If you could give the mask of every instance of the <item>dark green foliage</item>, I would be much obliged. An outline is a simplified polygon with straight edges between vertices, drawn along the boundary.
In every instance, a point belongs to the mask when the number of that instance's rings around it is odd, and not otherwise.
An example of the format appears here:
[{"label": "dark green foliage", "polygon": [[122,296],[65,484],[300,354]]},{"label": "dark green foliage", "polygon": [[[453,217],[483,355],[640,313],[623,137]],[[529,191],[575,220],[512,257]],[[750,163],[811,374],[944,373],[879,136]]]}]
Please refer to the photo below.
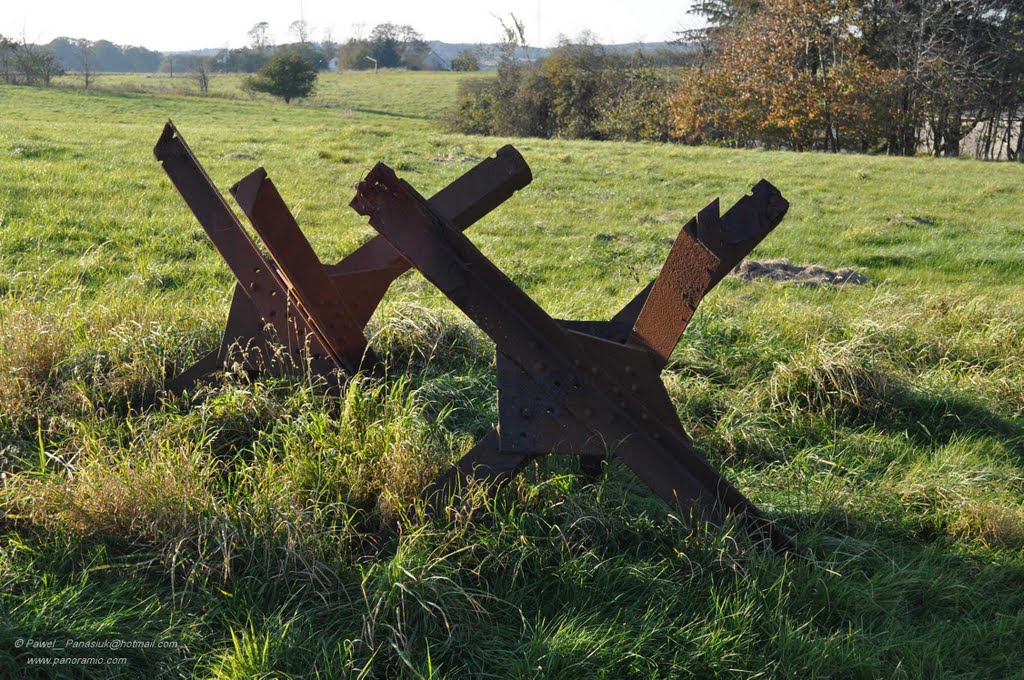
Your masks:
[{"label": "dark green foliage", "polygon": [[476,71],[480,70],[480,63],[479,56],[475,50],[465,49],[457,54],[451,61],[451,70],[456,71]]},{"label": "dark green foliage", "polygon": [[[157,72],[163,59],[163,54],[142,47],[117,45],[105,39],[90,43],[92,67],[97,72]],[[80,55],[79,41],[60,36],[45,45],[56,54],[63,68],[67,70],[79,69]]]},{"label": "dark green foliage", "polygon": [[269,51],[265,49],[257,49],[245,47],[224,51],[218,57],[218,62],[223,64],[223,70],[228,72],[255,73],[265,66],[269,58]]},{"label": "dark green foliage", "polygon": [[328,60],[324,51],[313,44],[308,42],[304,43],[294,43],[285,44],[275,47],[273,54],[289,54],[296,55],[313,65],[314,68],[319,71],[326,69]]},{"label": "dark green foliage", "polygon": [[669,83],[663,73],[651,67],[628,68],[625,72],[610,70],[603,71],[601,114],[596,124],[597,133],[604,139],[664,141],[668,136],[668,122],[669,116],[668,103]]},{"label": "dark green foliage", "polygon": [[363,70],[375,68],[408,68],[412,70],[421,70],[424,66],[424,60],[429,52],[429,48],[421,35],[412,26],[383,23],[374,27],[368,39],[351,38],[339,51],[339,66],[346,69]]},{"label": "dark green foliage", "polygon": [[304,98],[310,96],[314,90],[318,73],[314,63],[301,55],[293,52],[281,52],[272,57],[266,66],[256,75],[247,79],[244,85],[250,91],[267,93],[284,99],[286,104],[295,98]]},{"label": "dark green foliage", "polygon": [[668,120],[667,99],[669,84],[666,72],[653,66],[643,55],[610,55],[591,42],[565,42],[540,62],[535,65],[518,61],[509,52],[502,58],[496,79],[484,81],[469,80],[462,83],[456,105],[449,113],[448,124],[454,130],[465,133],[586,139],[663,140],[667,137]]},{"label": "dark green foliage", "polygon": [[56,53],[51,49],[34,45],[19,44],[0,35],[0,72],[6,84],[34,85],[38,84],[49,85],[54,77],[63,74],[64,70]]},{"label": "dark green foliage", "polygon": [[0,77],[1,75],[5,84],[13,84],[16,72],[16,55],[19,47],[18,43],[0,34]]}]

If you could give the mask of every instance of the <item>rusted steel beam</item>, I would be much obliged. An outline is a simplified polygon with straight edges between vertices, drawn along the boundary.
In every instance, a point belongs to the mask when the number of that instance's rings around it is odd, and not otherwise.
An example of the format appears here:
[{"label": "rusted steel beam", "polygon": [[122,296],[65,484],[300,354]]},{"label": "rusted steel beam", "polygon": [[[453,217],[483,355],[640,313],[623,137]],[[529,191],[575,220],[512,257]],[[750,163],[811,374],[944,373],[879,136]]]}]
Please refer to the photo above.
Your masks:
[{"label": "rusted steel beam", "polygon": [[[375,237],[337,264],[323,267],[263,169],[257,170],[233,188],[236,198],[270,251],[274,260],[264,257],[233,214],[175,127],[169,121],[154,151],[178,189],[238,279],[220,349],[207,355],[167,384],[168,391],[181,392],[223,365],[232,347],[248,348],[252,356],[247,366],[251,370],[286,371],[305,364],[315,373],[328,374],[336,365],[351,373],[372,356],[367,350],[363,330],[394,279],[409,269],[408,263],[381,237]],[[512,146],[505,146],[492,158],[484,160],[432,198],[434,207],[462,229],[467,227],[533,180],[527,163]],[[272,349],[274,338],[265,331],[267,321],[288,346],[287,356],[277,356]]]},{"label": "rusted steel beam", "polygon": [[[154,154],[233,273],[259,316],[273,327],[280,341],[285,343],[291,351],[301,349],[306,340],[301,332],[304,328],[304,320],[291,318],[287,302],[287,288],[235,217],[198,161],[173,124],[169,120],[154,149]],[[310,339],[310,351],[322,351],[315,339]]]},{"label": "rusted steel beam", "polygon": [[[485,159],[433,196],[429,201],[432,207],[460,231],[465,230],[532,181],[532,172],[521,154],[511,144],[498,149],[494,157]],[[326,267],[332,277],[370,269],[395,270],[395,278],[410,269],[408,262],[397,253],[386,240],[379,236],[373,238],[336,265]]]},{"label": "rusted steel beam", "polygon": [[[662,363],[666,363],[704,295],[710,289],[712,276],[720,263],[719,259],[684,229],[679,235],[634,324],[632,339],[648,347],[660,358]],[[717,201],[710,209],[717,213]]]},{"label": "rusted steel beam", "polygon": [[233,186],[230,190],[236,201],[266,245],[279,269],[279,274],[305,313],[310,328],[333,361],[350,374],[357,372],[368,349],[362,326],[355,321],[342,295],[335,287],[265,170],[260,168]]},{"label": "rusted steel beam", "polygon": [[[494,157],[483,160],[432,197],[429,203],[441,214],[448,218],[457,229],[465,230],[532,181],[530,168],[519,152],[512,145],[506,145],[497,151]],[[410,269],[410,265],[382,237],[376,236],[337,264],[327,267],[328,274],[350,302],[353,313],[362,326],[369,320],[392,282]]]},{"label": "rusted steel beam", "polygon": [[[718,220],[718,200],[705,209],[703,219],[700,215],[685,226],[684,231],[692,238],[687,240],[686,247],[691,249],[701,245],[720,261],[708,280],[708,291],[716,285],[783,220],[790,205],[775,187],[764,179],[752,188],[751,194],[743,197]],[[604,331],[610,339],[625,341],[638,319],[657,280],[653,280],[615,315]],[[679,332],[683,331],[688,323],[688,317]],[[687,257],[684,251],[680,256]]]},{"label": "rusted steel beam", "polygon": [[[383,164],[378,164],[358,187],[352,206],[382,235],[494,341],[499,353],[499,411],[497,454],[491,444],[475,449],[445,479],[457,479],[469,469],[475,478],[509,474],[529,458],[551,452],[602,456],[612,451],[669,505],[689,510],[695,519],[719,525],[728,513],[740,518],[779,550],[796,550],[795,543],[702,458],[683,429],[659,376],[670,334],[658,334],[658,350],[644,344],[642,335],[634,332],[632,341],[623,344],[564,328],[522,291],[425,200]],[[687,290],[706,288],[718,258],[697,259],[697,282]],[[656,281],[651,291],[658,305],[669,296],[660,292],[662,286],[677,287],[674,277],[665,285]],[[444,479],[432,491],[435,497],[450,486]],[[502,455],[510,458],[503,467],[494,464]],[[688,252],[685,240],[678,252]]]}]

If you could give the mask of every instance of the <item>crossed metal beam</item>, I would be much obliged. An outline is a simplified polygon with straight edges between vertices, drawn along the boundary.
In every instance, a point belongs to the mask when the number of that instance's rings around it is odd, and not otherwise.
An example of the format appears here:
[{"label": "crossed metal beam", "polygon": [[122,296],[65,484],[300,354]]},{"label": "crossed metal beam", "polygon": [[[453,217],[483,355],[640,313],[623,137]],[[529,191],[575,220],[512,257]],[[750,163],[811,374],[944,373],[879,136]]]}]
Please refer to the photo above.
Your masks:
[{"label": "crossed metal beam", "polygon": [[[381,163],[359,185],[352,205],[380,234],[334,266],[322,265],[266,172],[260,167],[229,190],[270,254],[265,256],[234,215],[173,124],[168,122],[153,152],[237,278],[222,344],[168,384],[170,391],[182,391],[222,366],[234,346],[260,350],[266,370],[285,371],[307,359],[311,370],[325,375],[337,368],[351,374],[375,362],[363,330],[391,283],[413,265],[490,336],[497,346],[498,424],[478,444],[424,493],[429,512],[437,512],[458,496],[466,480],[505,481],[536,457],[551,453],[580,455],[586,464],[615,454],[669,505],[689,511],[692,519],[720,525],[732,514],[779,551],[800,551],[797,545],[702,457],[683,428],[659,375],[703,297],[783,219],[789,204],[773,186],[763,180],[723,216],[715,200],[681,230],[658,277],[608,322],[554,320],[495,266],[461,232],[531,181],[530,169],[515,148],[506,146],[462,176],[428,201]],[[287,347],[287,358],[274,357],[274,341]]]},{"label": "crossed metal beam", "polygon": [[558,321],[550,316],[491,262],[446,217],[385,165],[379,163],[359,185],[352,204],[388,242],[485,332],[497,345],[498,425],[425,493],[429,512],[437,512],[455,497],[467,480],[505,481],[535,457],[554,452],[594,458],[615,454],[667,504],[688,511],[692,519],[720,526],[730,514],[743,522],[778,551],[799,552],[794,541],[705,460],[683,428],[659,375],[703,296],[783,219],[789,204],[773,186],[763,180],[723,216],[715,200],[682,229],[658,277],[609,322]]},{"label": "crossed metal beam", "polygon": [[[325,376],[338,367],[350,375],[376,361],[368,346],[363,330],[392,282],[410,266],[383,237],[376,236],[335,265],[322,265],[265,170],[260,167],[229,190],[271,255],[265,256],[236,217],[172,122],[167,123],[154,149],[156,157],[237,279],[222,343],[168,383],[167,390],[180,393],[222,367],[236,346],[246,350],[249,369],[283,373],[307,361],[311,371]],[[505,146],[492,158],[484,160],[430,199],[430,205],[456,229],[466,229],[532,180],[530,168],[513,146]],[[287,349],[287,357],[281,357],[272,349],[278,342]]]}]

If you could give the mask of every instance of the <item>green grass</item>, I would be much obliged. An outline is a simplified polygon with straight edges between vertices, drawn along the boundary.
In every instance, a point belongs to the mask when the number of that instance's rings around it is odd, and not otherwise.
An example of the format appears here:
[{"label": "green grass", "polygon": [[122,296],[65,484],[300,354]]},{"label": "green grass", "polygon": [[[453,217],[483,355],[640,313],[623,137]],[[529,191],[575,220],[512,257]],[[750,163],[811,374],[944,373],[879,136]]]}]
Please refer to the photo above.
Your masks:
[{"label": "green grass", "polygon": [[[458,84],[456,74],[344,74],[324,77],[318,97],[293,106],[239,95],[236,78],[216,78],[212,97],[186,96],[164,76],[102,76],[98,84],[137,92],[0,88],[0,458],[5,516],[0,527],[0,676],[52,677],[54,669],[27,665],[33,653],[14,641],[137,639],[171,644],[119,651],[126,665],[62,667],[72,677],[953,677],[1020,677],[1024,654],[1024,291],[1024,166],[963,161],[758,152],[663,145],[479,138],[447,134],[438,120]],[[347,205],[356,182],[381,159],[427,196],[509,141],[532,165],[535,181],[468,232],[481,249],[555,316],[605,319],[656,273],[683,221],[718,195],[728,207],[763,176],[792,200],[791,213],[753,255],[856,268],[872,280],[864,287],[816,288],[725,280],[704,303],[664,375],[683,422],[711,460],[815,554],[814,562],[752,552],[738,533],[693,534],[618,464],[592,485],[569,459],[544,462],[494,499],[476,495],[471,504],[488,504],[493,522],[425,522],[400,512],[427,482],[489,427],[496,411],[491,343],[415,273],[400,278],[372,325],[374,342],[388,365],[387,378],[353,380],[340,398],[324,397],[301,380],[248,382],[232,374],[187,399],[161,398],[162,382],[217,341],[233,279],[150,153],[164,121],[171,117],[223,189],[260,164],[266,167],[324,261],[337,260],[373,233]],[[397,516],[404,531],[394,557],[367,552],[366,536]]]}]

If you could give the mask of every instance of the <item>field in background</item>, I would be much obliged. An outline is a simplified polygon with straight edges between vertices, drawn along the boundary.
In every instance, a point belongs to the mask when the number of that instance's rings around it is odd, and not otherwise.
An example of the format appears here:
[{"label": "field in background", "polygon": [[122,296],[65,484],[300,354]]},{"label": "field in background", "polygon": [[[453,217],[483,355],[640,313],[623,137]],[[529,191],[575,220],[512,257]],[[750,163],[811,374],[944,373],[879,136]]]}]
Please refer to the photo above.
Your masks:
[{"label": "field in background", "polygon": [[[305,676],[311,672],[373,676],[627,677],[787,676],[879,677],[1010,676],[1024,663],[1024,321],[1024,166],[966,161],[738,151],[668,145],[496,139],[445,134],[436,119],[452,99],[459,76],[442,72],[325,75],[317,98],[292,106],[240,94],[234,77],[215,77],[212,98],[174,94],[186,78],[101,75],[97,85],[141,93],[0,87],[0,443],[5,509],[0,548],[0,675],[28,672],[15,639],[170,639],[178,647],[129,651],[130,666],[87,669],[95,675]],[[355,380],[341,400],[325,399],[299,381],[247,383],[235,375],[187,399],[160,400],[161,382],[215,343],[233,280],[150,151],[167,117],[176,123],[222,190],[260,164],[266,167],[324,261],[335,261],[373,233],[347,205],[356,182],[380,159],[428,196],[507,142],[514,143],[534,169],[534,182],[468,232],[481,249],[555,316],[605,319],[656,273],[683,221],[718,195],[728,207],[764,176],[793,203],[788,218],[753,255],[856,269],[872,280],[862,287],[816,288],[725,280],[701,308],[665,375],[684,424],[713,461],[815,553],[816,564],[751,553],[741,538],[692,536],[616,464],[593,486],[568,461],[547,463],[499,497],[494,524],[406,522],[400,553],[387,561],[363,554],[360,537],[378,526],[490,425],[495,409],[490,345],[417,274],[401,278],[374,323],[375,340],[390,364],[386,380]]]},{"label": "field in background", "polygon": [[[292,103],[301,107],[339,107],[351,110],[429,119],[440,114],[453,102],[458,83],[461,79],[495,77],[493,72],[450,73],[446,72],[414,72],[386,69],[376,73],[369,71],[353,71],[337,73],[320,73],[314,97]],[[179,73],[172,77],[165,73],[153,74],[125,73],[98,73],[92,88],[100,92],[134,93],[231,99],[262,102],[279,101],[268,95],[247,93],[241,89],[244,74],[215,74],[211,76],[207,95],[202,95],[195,77],[187,73]],[[82,79],[73,74],[55,78],[55,86],[81,89]]]}]

